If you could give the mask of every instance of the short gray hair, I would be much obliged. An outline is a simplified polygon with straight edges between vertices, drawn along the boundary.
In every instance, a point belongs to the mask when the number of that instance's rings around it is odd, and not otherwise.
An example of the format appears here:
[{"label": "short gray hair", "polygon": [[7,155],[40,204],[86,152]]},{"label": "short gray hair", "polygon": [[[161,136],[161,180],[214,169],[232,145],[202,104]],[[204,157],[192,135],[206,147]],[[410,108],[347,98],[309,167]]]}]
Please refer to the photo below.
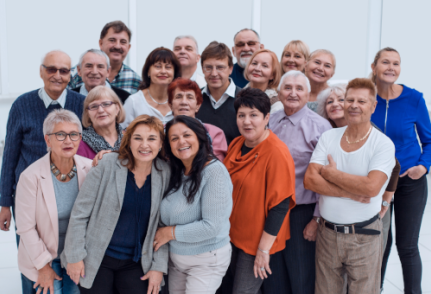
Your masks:
[{"label": "short gray hair", "polygon": [[244,31],[250,31],[254,32],[257,37],[259,42],[261,42],[259,34],[253,29],[247,28],[243,28],[245,29],[242,29],[235,34],[234,37],[234,41],[235,43],[235,39],[238,34]]},{"label": "short gray hair", "polygon": [[61,50],[53,50],[48,52],[42,57],[41,61],[41,65],[43,64],[46,58],[49,54],[56,53],[62,53],[69,57],[70,60],[70,56],[68,54]]},{"label": "short gray hair", "polygon": [[[43,125],[43,132],[44,136],[49,134],[53,132],[56,125],[60,123],[71,123],[77,125],[79,132],[82,133],[82,126],[80,121],[76,114],[68,110],[62,109],[56,109],[52,111],[51,111],[45,119]],[[47,152],[51,151],[49,147],[47,147]]]},{"label": "short gray hair", "polygon": [[198,52],[199,53],[197,40],[192,36],[190,35],[179,35],[181,36],[177,36],[174,40],[174,45],[177,40],[180,40],[186,38],[192,40],[195,44],[196,52]]},{"label": "short gray hair", "polygon": [[280,83],[277,90],[280,91],[285,79],[291,76],[294,77],[302,76],[305,80],[306,86],[308,90],[308,92],[311,92],[311,88],[309,80],[306,76],[305,74],[300,71],[294,70],[293,70],[286,72],[281,78]]},{"label": "short gray hair", "polygon": [[330,85],[328,89],[326,89],[322,91],[317,95],[317,99],[316,99],[318,106],[317,105],[317,110],[316,112],[323,117],[329,120],[329,118],[326,111],[326,104],[327,100],[329,97],[333,92],[337,95],[345,97],[347,84],[341,83],[337,84]]},{"label": "short gray hair", "polygon": [[87,53],[92,53],[96,54],[105,58],[107,66],[107,69],[111,68],[110,67],[110,62],[109,58],[107,54],[101,50],[97,49],[89,49],[81,55],[79,61],[78,65],[82,70],[82,64],[84,57]]}]

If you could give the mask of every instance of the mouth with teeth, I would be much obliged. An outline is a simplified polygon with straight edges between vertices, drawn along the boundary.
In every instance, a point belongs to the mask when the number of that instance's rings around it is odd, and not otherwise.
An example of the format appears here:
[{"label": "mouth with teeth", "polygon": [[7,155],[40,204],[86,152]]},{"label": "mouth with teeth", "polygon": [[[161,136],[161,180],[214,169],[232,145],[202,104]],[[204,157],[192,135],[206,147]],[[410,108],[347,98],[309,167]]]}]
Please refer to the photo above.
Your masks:
[{"label": "mouth with teeth", "polygon": [[147,155],[151,153],[151,151],[138,151],[139,153],[143,155]]},{"label": "mouth with teeth", "polygon": [[187,150],[191,148],[191,146],[187,146],[189,147],[184,147],[177,150],[181,151],[179,152]]},{"label": "mouth with teeth", "polygon": [[313,71],[313,74],[318,77],[322,78],[326,76],[323,74],[323,73],[315,71]]}]

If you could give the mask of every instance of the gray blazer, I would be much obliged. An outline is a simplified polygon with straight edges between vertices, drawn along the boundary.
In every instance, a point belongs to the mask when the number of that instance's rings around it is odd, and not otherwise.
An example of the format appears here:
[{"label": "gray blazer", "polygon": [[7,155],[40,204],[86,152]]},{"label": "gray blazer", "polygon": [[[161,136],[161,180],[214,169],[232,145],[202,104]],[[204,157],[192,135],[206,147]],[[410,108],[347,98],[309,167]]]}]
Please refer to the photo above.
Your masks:
[{"label": "gray blazer", "polygon": [[[62,267],[66,267],[68,263],[75,263],[83,260],[85,265],[85,278],[80,277],[80,285],[85,288],[91,288],[116,226],[122,207],[126,185],[128,169],[119,162],[118,153],[105,154],[99,165],[90,170],[80,190],[72,211],[66,236],[64,250],[61,256]],[[158,159],[154,160],[151,172],[151,211],[146,238],[143,244],[141,262],[144,274],[151,270],[167,273],[168,261],[168,243],[161,247],[157,252],[153,252],[153,241],[158,226],[160,215],[159,207],[164,193],[169,183],[170,171],[168,164]],[[159,170],[155,169],[155,162]]]}]

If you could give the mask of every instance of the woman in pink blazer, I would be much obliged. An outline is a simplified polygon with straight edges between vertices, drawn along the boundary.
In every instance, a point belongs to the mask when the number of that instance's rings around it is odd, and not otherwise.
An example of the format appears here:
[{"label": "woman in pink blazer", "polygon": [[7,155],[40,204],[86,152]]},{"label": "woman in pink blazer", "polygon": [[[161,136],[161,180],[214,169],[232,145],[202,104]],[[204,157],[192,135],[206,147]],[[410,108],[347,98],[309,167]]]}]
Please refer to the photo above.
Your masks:
[{"label": "woman in pink blazer", "polygon": [[60,264],[60,254],[64,247],[64,240],[71,211],[81,185],[91,167],[91,160],[77,155],[76,154],[81,138],[82,129],[81,122],[75,114],[67,110],[59,109],[51,112],[44,121],[43,130],[48,151],[46,155],[28,167],[21,175],[17,185],[16,200],[16,218],[17,232],[20,236],[20,242],[18,250],[18,265],[21,272],[28,278],[33,281],[37,293],[74,294],[79,294],[79,289],[72,281]]}]

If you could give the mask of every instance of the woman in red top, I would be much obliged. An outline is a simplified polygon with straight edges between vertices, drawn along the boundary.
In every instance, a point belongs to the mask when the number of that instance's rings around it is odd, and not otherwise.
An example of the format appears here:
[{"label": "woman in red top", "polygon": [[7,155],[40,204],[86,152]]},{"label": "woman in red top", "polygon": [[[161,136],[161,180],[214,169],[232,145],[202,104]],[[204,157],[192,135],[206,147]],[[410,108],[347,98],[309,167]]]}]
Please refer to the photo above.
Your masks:
[{"label": "woman in red top", "polygon": [[[231,224],[230,235],[233,249],[231,265],[228,271],[226,280],[233,279],[233,293],[257,293],[267,273],[272,274],[269,264],[270,255],[284,249],[286,240],[290,239],[289,212],[295,205],[295,181],[294,162],[286,145],[274,134],[267,128],[271,106],[268,98],[265,93],[258,89],[248,88],[238,93],[234,105],[237,115],[237,122],[241,136],[234,139],[230,145],[224,163],[230,173],[233,185],[233,210],[230,218]],[[223,286],[223,292],[229,293],[229,282],[225,282]]]}]

